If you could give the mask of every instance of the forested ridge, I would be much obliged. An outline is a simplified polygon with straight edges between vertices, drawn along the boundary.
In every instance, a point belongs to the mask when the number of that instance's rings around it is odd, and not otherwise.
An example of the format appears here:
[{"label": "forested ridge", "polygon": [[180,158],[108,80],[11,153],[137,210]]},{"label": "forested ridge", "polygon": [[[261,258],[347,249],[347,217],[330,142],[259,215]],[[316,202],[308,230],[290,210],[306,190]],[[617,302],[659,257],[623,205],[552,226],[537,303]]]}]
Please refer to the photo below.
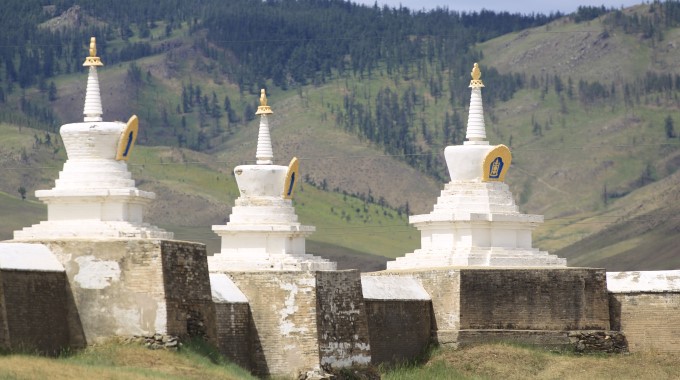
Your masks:
[{"label": "forested ridge", "polygon": [[[433,196],[448,178],[442,154],[444,146],[464,142],[471,64],[481,62],[486,129],[490,142],[508,144],[513,152],[513,173],[507,180],[521,208],[556,221],[536,235],[550,250],[564,247],[609,223],[642,215],[640,221],[659,221],[655,207],[666,195],[655,195],[630,203],[644,205],[627,211],[615,211],[640,189],[649,189],[673,177],[679,168],[680,72],[677,48],[680,43],[680,1],[656,1],[625,9],[583,6],[572,14],[526,15],[486,11],[468,13],[439,9],[429,11],[358,5],[339,0],[223,1],[6,0],[0,18],[0,123],[32,141],[21,147],[8,143],[0,152],[7,180],[0,190],[31,200],[33,190],[49,186],[56,173],[37,175],[47,160],[64,158],[57,130],[61,124],[79,120],[85,79],[82,65],[91,35],[97,37],[98,54],[106,65],[100,72],[106,120],[125,120],[133,112],[141,118],[139,143],[156,152],[158,163],[133,173],[143,188],[180,199],[183,203],[159,202],[161,209],[231,204],[234,199],[214,199],[186,186],[195,171],[187,161],[224,160],[206,172],[200,188],[225,186],[222,174],[250,157],[256,128],[252,128],[260,88],[266,88],[276,114],[272,130],[279,159],[295,154],[306,155],[304,181],[331,197],[340,195],[343,204],[313,206],[323,218],[338,217],[344,223],[370,223],[374,215],[369,204],[379,205],[382,215],[401,215],[431,207],[432,199],[418,199],[424,191]],[[222,221],[223,217],[204,212],[203,225]],[[642,236],[655,230],[636,230],[630,236]],[[642,241],[667,242],[666,236]],[[607,214],[592,221],[583,221],[595,214]],[[348,206],[358,198],[364,206]],[[675,228],[672,217],[663,221]],[[180,166],[188,171],[174,175]],[[174,216],[160,212],[161,219]]]},{"label": "forested ridge", "polygon": [[[60,123],[51,104],[59,95],[53,78],[82,70],[82,60],[90,36],[98,36],[98,52],[109,66],[129,61],[127,78],[138,94],[153,81],[150,71],[144,72],[135,60],[172,51],[175,47],[188,43],[207,60],[215,76],[237,85],[241,98],[203,89],[201,84],[182,78],[181,93],[173,94],[176,106],[162,105],[146,114],[153,127],[141,141],[184,147],[205,152],[228,137],[235,127],[252,119],[256,101],[244,100],[244,95],[256,95],[261,87],[302,93],[302,88],[344,79],[343,103],[327,104],[327,109],[336,125],[444,181],[445,167],[438,153],[443,146],[462,143],[464,136],[464,110],[467,105],[470,64],[484,58],[474,45],[504,34],[546,24],[565,15],[519,14],[485,11],[467,13],[441,9],[414,11],[409,9],[359,5],[340,0],[224,1],[216,0],[184,1],[79,1],[7,0],[0,21],[0,94],[1,119],[55,132]],[[679,74],[649,72],[642,77],[610,82],[590,81],[557,74],[500,73],[492,67],[484,66],[484,80],[494,85],[494,91],[484,93],[489,111],[497,101],[508,101],[520,89],[540,90],[542,98],[551,90],[559,96],[562,114],[568,113],[567,100],[578,100],[584,107],[621,102],[630,108],[651,96],[677,97],[680,80]],[[575,23],[586,23],[597,17],[604,17],[602,38],[619,31],[656,42],[663,40],[663,32],[680,24],[680,2],[653,2],[647,14],[628,14],[620,10],[583,6],[571,16]],[[382,85],[373,91],[358,91],[356,82],[383,77]],[[533,135],[539,136],[555,122],[531,119]],[[39,88],[42,98],[23,95],[28,88]],[[675,130],[668,130],[669,137],[675,137]],[[433,114],[434,107],[445,111]]]}]

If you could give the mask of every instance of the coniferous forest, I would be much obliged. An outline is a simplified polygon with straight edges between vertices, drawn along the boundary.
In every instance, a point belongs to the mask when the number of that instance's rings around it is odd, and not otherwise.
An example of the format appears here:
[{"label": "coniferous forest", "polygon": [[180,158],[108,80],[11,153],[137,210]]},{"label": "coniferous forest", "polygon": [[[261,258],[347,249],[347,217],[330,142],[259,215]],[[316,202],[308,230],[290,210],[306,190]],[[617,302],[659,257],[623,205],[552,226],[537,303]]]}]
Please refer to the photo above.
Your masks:
[{"label": "coniferous forest", "polygon": [[[676,158],[680,101],[680,71],[675,63],[680,23],[680,0],[655,1],[628,9],[582,6],[571,14],[516,14],[490,11],[460,12],[447,9],[414,10],[403,7],[364,6],[341,0],[161,0],[5,0],[0,15],[0,123],[25,128],[34,138],[33,151],[22,149],[16,159],[27,166],[44,149],[53,160],[61,153],[58,126],[78,119],[84,82],[83,62],[91,36],[96,36],[98,54],[106,64],[101,78],[113,81],[106,84],[107,117],[122,119],[136,112],[143,123],[138,143],[215,155],[244,144],[243,130],[253,121],[260,89],[265,87],[274,100],[302,103],[288,123],[320,126],[351,138],[352,142],[412,168],[440,185],[449,178],[441,152],[445,146],[464,142],[471,65],[480,61],[486,88],[483,95],[488,134],[493,143],[503,143],[513,148],[517,202],[552,216],[571,215],[574,202],[584,202],[577,212],[599,212],[638,189],[672,175],[680,165],[680,158]],[[412,204],[374,183],[357,190],[338,173],[306,172],[305,183],[329,192],[342,193],[408,213]],[[612,129],[622,149],[580,164],[591,171],[588,194],[576,196],[570,186],[578,177],[562,164],[572,158],[562,150],[571,149],[584,134],[605,145]],[[36,180],[26,172],[12,182],[13,189],[22,188],[21,197],[30,199]],[[529,166],[546,159],[531,151],[556,150],[554,161]],[[579,240],[569,236],[560,245]],[[559,198],[546,196],[557,190]],[[14,160],[13,152],[2,154]]]}]

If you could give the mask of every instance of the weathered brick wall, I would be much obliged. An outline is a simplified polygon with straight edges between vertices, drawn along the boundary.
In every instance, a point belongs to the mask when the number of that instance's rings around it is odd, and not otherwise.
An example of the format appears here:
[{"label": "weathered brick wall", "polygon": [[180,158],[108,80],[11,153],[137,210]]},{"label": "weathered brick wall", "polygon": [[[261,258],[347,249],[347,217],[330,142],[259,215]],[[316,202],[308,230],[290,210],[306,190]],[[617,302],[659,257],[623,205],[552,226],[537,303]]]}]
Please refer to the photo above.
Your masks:
[{"label": "weathered brick wall", "polygon": [[461,270],[460,291],[460,329],[560,330],[598,329],[609,330],[608,296],[606,289],[606,277],[603,269],[566,268],[564,269],[481,269]]},{"label": "weathered brick wall", "polygon": [[[604,270],[584,268],[563,268],[559,269],[537,268],[488,269],[484,268],[444,268],[385,271],[370,274],[391,276],[396,275],[410,276],[419,280],[432,299],[432,321],[433,339],[436,343],[457,345],[466,339],[461,334],[467,330],[510,329],[519,330],[545,330],[562,331],[582,329],[609,329],[608,297],[606,290],[606,278]],[[561,335],[549,338],[552,342],[566,341]],[[543,334],[540,340],[548,339]],[[478,334],[472,334],[479,340]]]},{"label": "weathered brick wall", "polygon": [[180,241],[160,240],[160,249],[162,257],[164,287],[167,312],[167,334],[183,337],[201,337],[216,344],[215,323],[215,307],[212,300],[209,275],[205,245],[196,243]]},{"label": "weathered brick wall", "polygon": [[628,342],[629,352],[643,351],[680,352],[680,293],[670,292],[660,292],[658,293],[610,293],[610,305],[612,324],[612,329],[618,329],[624,333]]},{"label": "weathered brick wall", "polygon": [[431,301],[417,300],[367,300],[366,305],[371,344],[371,355],[373,364],[388,363],[396,363],[415,358],[424,351],[430,342],[431,330]]},{"label": "weathered brick wall", "polygon": [[316,272],[317,314],[317,325],[319,344],[319,357],[322,366],[329,366],[333,368],[341,368],[356,365],[366,365],[371,363],[371,348],[366,310],[363,298],[360,273],[356,270],[347,270],[345,271],[322,271]]},{"label": "weathered brick wall", "polygon": [[432,312],[430,321],[433,341],[441,345],[452,344],[456,344],[458,340],[458,332],[460,324],[460,270],[456,269],[444,268],[446,269],[419,269],[411,271],[407,270],[397,271],[386,271],[369,273],[366,275],[400,276],[398,275],[409,276],[418,279],[425,290],[431,297]]},{"label": "weathered brick wall", "polygon": [[37,351],[49,354],[55,354],[70,346],[69,325],[67,321],[67,280],[64,272],[49,272],[14,270],[2,270],[0,274],[1,293],[0,302],[0,308],[2,312],[2,346],[7,349]]},{"label": "weathered brick wall", "polygon": [[319,352],[317,322],[316,276],[314,272],[270,272],[231,272],[225,273],[248,299],[251,313],[251,339],[253,371],[257,374],[263,376],[272,374],[278,376],[294,377],[301,373],[319,365]]},{"label": "weathered brick wall", "polygon": [[68,309],[72,320],[79,317],[86,342],[90,344],[114,336],[149,335],[156,333],[182,336],[192,332],[214,336],[214,306],[211,298],[206,255],[204,245],[196,243],[145,239],[77,240],[44,241],[66,270],[73,297],[73,308]]},{"label": "weathered brick wall", "polygon": [[216,335],[219,337],[217,345],[220,353],[230,360],[244,368],[251,369],[253,364],[251,359],[252,351],[251,343],[252,339],[250,326],[251,320],[249,305],[246,303],[215,303],[216,315]]}]

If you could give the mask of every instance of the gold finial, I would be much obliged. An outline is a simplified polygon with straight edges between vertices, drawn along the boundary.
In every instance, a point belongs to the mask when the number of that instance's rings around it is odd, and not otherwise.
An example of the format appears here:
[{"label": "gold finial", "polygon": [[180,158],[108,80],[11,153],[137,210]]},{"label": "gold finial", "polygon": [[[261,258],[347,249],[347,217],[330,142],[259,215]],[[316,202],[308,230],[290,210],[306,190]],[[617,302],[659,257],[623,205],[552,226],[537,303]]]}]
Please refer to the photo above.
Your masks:
[{"label": "gold finial", "polygon": [[103,66],[103,64],[100,59],[97,55],[96,43],[96,39],[95,37],[91,37],[89,51],[89,55],[85,60],[83,66]]},{"label": "gold finial", "polygon": [[272,111],[270,106],[267,105],[267,99],[265,89],[261,89],[260,104],[256,113],[256,115],[267,114],[273,114],[273,111]]},{"label": "gold finial", "polygon": [[479,67],[478,63],[474,63],[473,69],[471,73],[472,80],[471,81],[469,87],[474,88],[480,88],[485,86],[482,82],[481,77],[481,71]]}]

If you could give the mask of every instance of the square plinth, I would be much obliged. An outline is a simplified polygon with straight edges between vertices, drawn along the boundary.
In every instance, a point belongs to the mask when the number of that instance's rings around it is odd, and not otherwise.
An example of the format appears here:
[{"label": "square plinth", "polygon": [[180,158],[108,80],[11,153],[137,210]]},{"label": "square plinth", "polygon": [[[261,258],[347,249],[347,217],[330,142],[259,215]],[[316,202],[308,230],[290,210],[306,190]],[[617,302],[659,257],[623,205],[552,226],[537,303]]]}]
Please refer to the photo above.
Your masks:
[{"label": "square plinth", "polygon": [[566,332],[576,330],[609,330],[609,301],[606,285],[606,275],[604,269],[583,268],[509,268],[449,267],[408,270],[394,270],[370,273],[369,275],[409,276],[417,279],[432,298],[433,318],[433,340],[440,344],[458,345],[476,341],[483,341],[480,336],[498,337],[500,341],[505,336],[511,336],[513,341],[522,341],[521,337],[525,335],[527,343],[540,342],[546,335],[563,337],[562,342],[568,343]]},{"label": "square plinth", "polygon": [[92,344],[114,336],[123,336],[164,334],[182,337],[201,337],[210,340],[214,337],[214,305],[212,301],[205,246],[198,243],[170,240],[134,239],[111,239],[93,240],[66,239],[40,241],[50,249],[65,268],[75,309],[69,312],[80,319],[84,339],[87,344]]}]

